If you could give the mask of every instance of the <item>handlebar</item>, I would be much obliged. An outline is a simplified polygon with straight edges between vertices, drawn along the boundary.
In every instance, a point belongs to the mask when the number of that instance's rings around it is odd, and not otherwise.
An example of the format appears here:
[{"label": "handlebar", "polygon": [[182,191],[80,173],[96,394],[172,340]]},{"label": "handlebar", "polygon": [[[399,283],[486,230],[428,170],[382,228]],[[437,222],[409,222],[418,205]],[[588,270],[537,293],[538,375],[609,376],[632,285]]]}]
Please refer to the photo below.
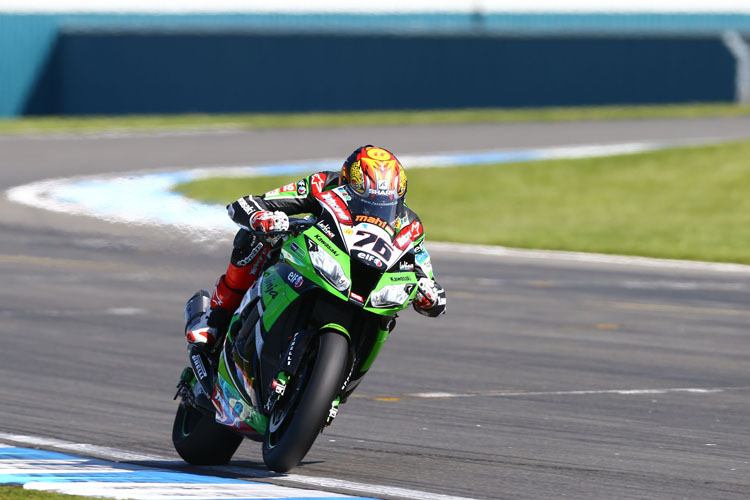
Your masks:
[{"label": "handlebar", "polygon": [[260,239],[273,248],[274,248],[288,236],[296,237],[297,236],[315,224],[317,221],[310,217],[305,217],[301,218],[297,217],[289,217],[289,229],[285,230],[263,231],[257,230],[250,228],[249,230]]}]

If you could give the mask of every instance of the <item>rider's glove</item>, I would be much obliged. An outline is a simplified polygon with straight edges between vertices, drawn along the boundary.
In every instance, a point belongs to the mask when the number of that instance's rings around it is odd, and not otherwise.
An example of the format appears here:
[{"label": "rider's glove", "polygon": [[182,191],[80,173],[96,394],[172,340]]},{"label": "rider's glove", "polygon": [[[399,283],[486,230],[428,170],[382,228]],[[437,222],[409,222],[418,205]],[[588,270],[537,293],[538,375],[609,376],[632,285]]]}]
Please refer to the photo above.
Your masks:
[{"label": "rider's glove", "polygon": [[419,279],[418,284],[418,288],[414,303],[415,310],[421,314],[432,317],[438,316],[445,313],[446,305],[446,296],[445,291],[435,280],[424,277]]},{"label": "rider's glove", "polygon": [[250,226],[257,231],[269,232],[272,231],[283,231],[289,229],[289,221],[288,217],[284,212],[278,211],[274,212],[266,211],[259,211],[252,214],[250,218]]}]

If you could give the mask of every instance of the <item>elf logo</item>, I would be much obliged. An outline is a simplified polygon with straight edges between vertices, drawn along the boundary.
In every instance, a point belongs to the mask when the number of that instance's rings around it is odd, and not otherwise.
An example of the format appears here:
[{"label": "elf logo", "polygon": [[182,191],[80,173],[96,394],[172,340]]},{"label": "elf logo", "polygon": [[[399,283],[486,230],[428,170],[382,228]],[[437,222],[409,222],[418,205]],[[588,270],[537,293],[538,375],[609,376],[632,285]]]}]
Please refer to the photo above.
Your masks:
[{"label": "elf logo", "polygon": [[303,283],[304,279],[301,275],[294,272],[290,272],[288,276],[289,281],[295,288],[299,288]]},{"label": "elf logo", "polygon": [[372,263],[375,267],[382,268],[385,264],[378,257],[364,252],[358,252],[357,257],[361,260]]}]

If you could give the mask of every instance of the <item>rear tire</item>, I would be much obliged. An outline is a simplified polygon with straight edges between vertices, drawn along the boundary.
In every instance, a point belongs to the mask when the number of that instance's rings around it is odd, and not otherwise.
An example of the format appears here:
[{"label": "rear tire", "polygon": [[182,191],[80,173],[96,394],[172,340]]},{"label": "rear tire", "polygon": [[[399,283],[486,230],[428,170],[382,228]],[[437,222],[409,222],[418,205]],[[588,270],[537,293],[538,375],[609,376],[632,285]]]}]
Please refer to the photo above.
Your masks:
[{"label": "rear tire", "polygon": [[[304,457],[311,447],[327,419],[330,407],[342,384],[349,353],[348,340],[339,333],[330,331],[322,333],[316,360],[306,359],[307,366],[300,367],[299,383],[303,386],[290,387],[286,390],[295,390],[301,394],[291,394],[291,399],[278,401],[285,407],[275,409],[269,420],[269,426],[263,441],[263,459],[268,468],[276,472],[283,473],[296,466]],[[273,424],[275,415],[279,420],[278,424]]]},{"label": "rear tire", "polygon": [[242,441],[243,437],[233,433],[217,423],[212,416],[198,411],[193,408],[181,403],[176,414],[173,427],[172,438],[175,449],[183,460],[192,465],[222,465],[228,463]]}]

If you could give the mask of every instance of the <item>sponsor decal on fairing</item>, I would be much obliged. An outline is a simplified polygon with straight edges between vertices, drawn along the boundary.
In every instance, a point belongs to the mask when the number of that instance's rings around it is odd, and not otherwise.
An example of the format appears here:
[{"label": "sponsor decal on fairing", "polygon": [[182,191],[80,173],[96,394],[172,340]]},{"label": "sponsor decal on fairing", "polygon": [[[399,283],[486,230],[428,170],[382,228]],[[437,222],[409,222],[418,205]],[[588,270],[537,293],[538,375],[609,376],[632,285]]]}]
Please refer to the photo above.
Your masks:
[{"label": "sponsor decal on fairing", "polygon": [[371,263],[378,268],[383,268],[385,264],[383,262],[380,258],[368,253],[364,252],[357,252],[357,258],[366,262],[370,262]]},{"label": "sponsor decal on fairing", "polygon": [[341,253],[336,249],[327,241],[321,236],[315,233],[314,237],[316,241],[330,251],[330,252],[333,256],[338,257]]},{"label": "sponsor decal on fairing", "polygon": [[403,228],[396,238],[394,242],[399,249],[405,249],[410,243],[418,240],[423,234],[423,228],[420,221],[416,220],[409,225]]},{"label": "sponsor decal on fairing", "polygon": [[406,282],[411,281],[412,277],[408,275],[404,275],[406,276],[390,276],[389,278],[391,282]]},{"label": "sponsor decal on fairing", "polygon": [[289,246],[291,252],[295,254],[296,256],[300,258],[304,258],[305,254],[301,247],[295,242],[292,242]]},{"label": "sponsor decal on fairing", "polygon": [[299,274],[294,272],[290,272],[287,278],[290,284],[292,284],[295,288],[299,288],[303,284],[304,280],[303,276]]},{"label": "sponsor decal on fairing", "polygon": [[403,272],[409,272],[414,270],[414,265],[408,262],[403,261],[399,263],[399,270]]},{"label": "sponsor decal on fairing", "polygon": [[266,280],[264,283],[264,293],[271,297],[272,299],[277,297],[278,295],[278,291],[276,290],[275,283],[271,280]]},{"label": "sponsor decal on fairing", "polygon": [[352,223],[351,217],[348,212],[348,210],[342,201],[330,191],[323,193],[318,197],[324,202],[324,204],[337,218],[340,222],[348,225]]},{"label": "sponsor decal on fairing", "polygon": [[335,236],[334,232],[333,232],[328,223],[324,222],[320,222],[316,224],[316,225],[320,231],[327,235],[330,238],[334,238]]},{"label": "sponsor decal on fairing", "polygon": [[370,223],[378,226],[384,229],[388,227],[388,223],[377,217],[362,215],[356,215],[355,218],[355,222],[361,222]]}]

